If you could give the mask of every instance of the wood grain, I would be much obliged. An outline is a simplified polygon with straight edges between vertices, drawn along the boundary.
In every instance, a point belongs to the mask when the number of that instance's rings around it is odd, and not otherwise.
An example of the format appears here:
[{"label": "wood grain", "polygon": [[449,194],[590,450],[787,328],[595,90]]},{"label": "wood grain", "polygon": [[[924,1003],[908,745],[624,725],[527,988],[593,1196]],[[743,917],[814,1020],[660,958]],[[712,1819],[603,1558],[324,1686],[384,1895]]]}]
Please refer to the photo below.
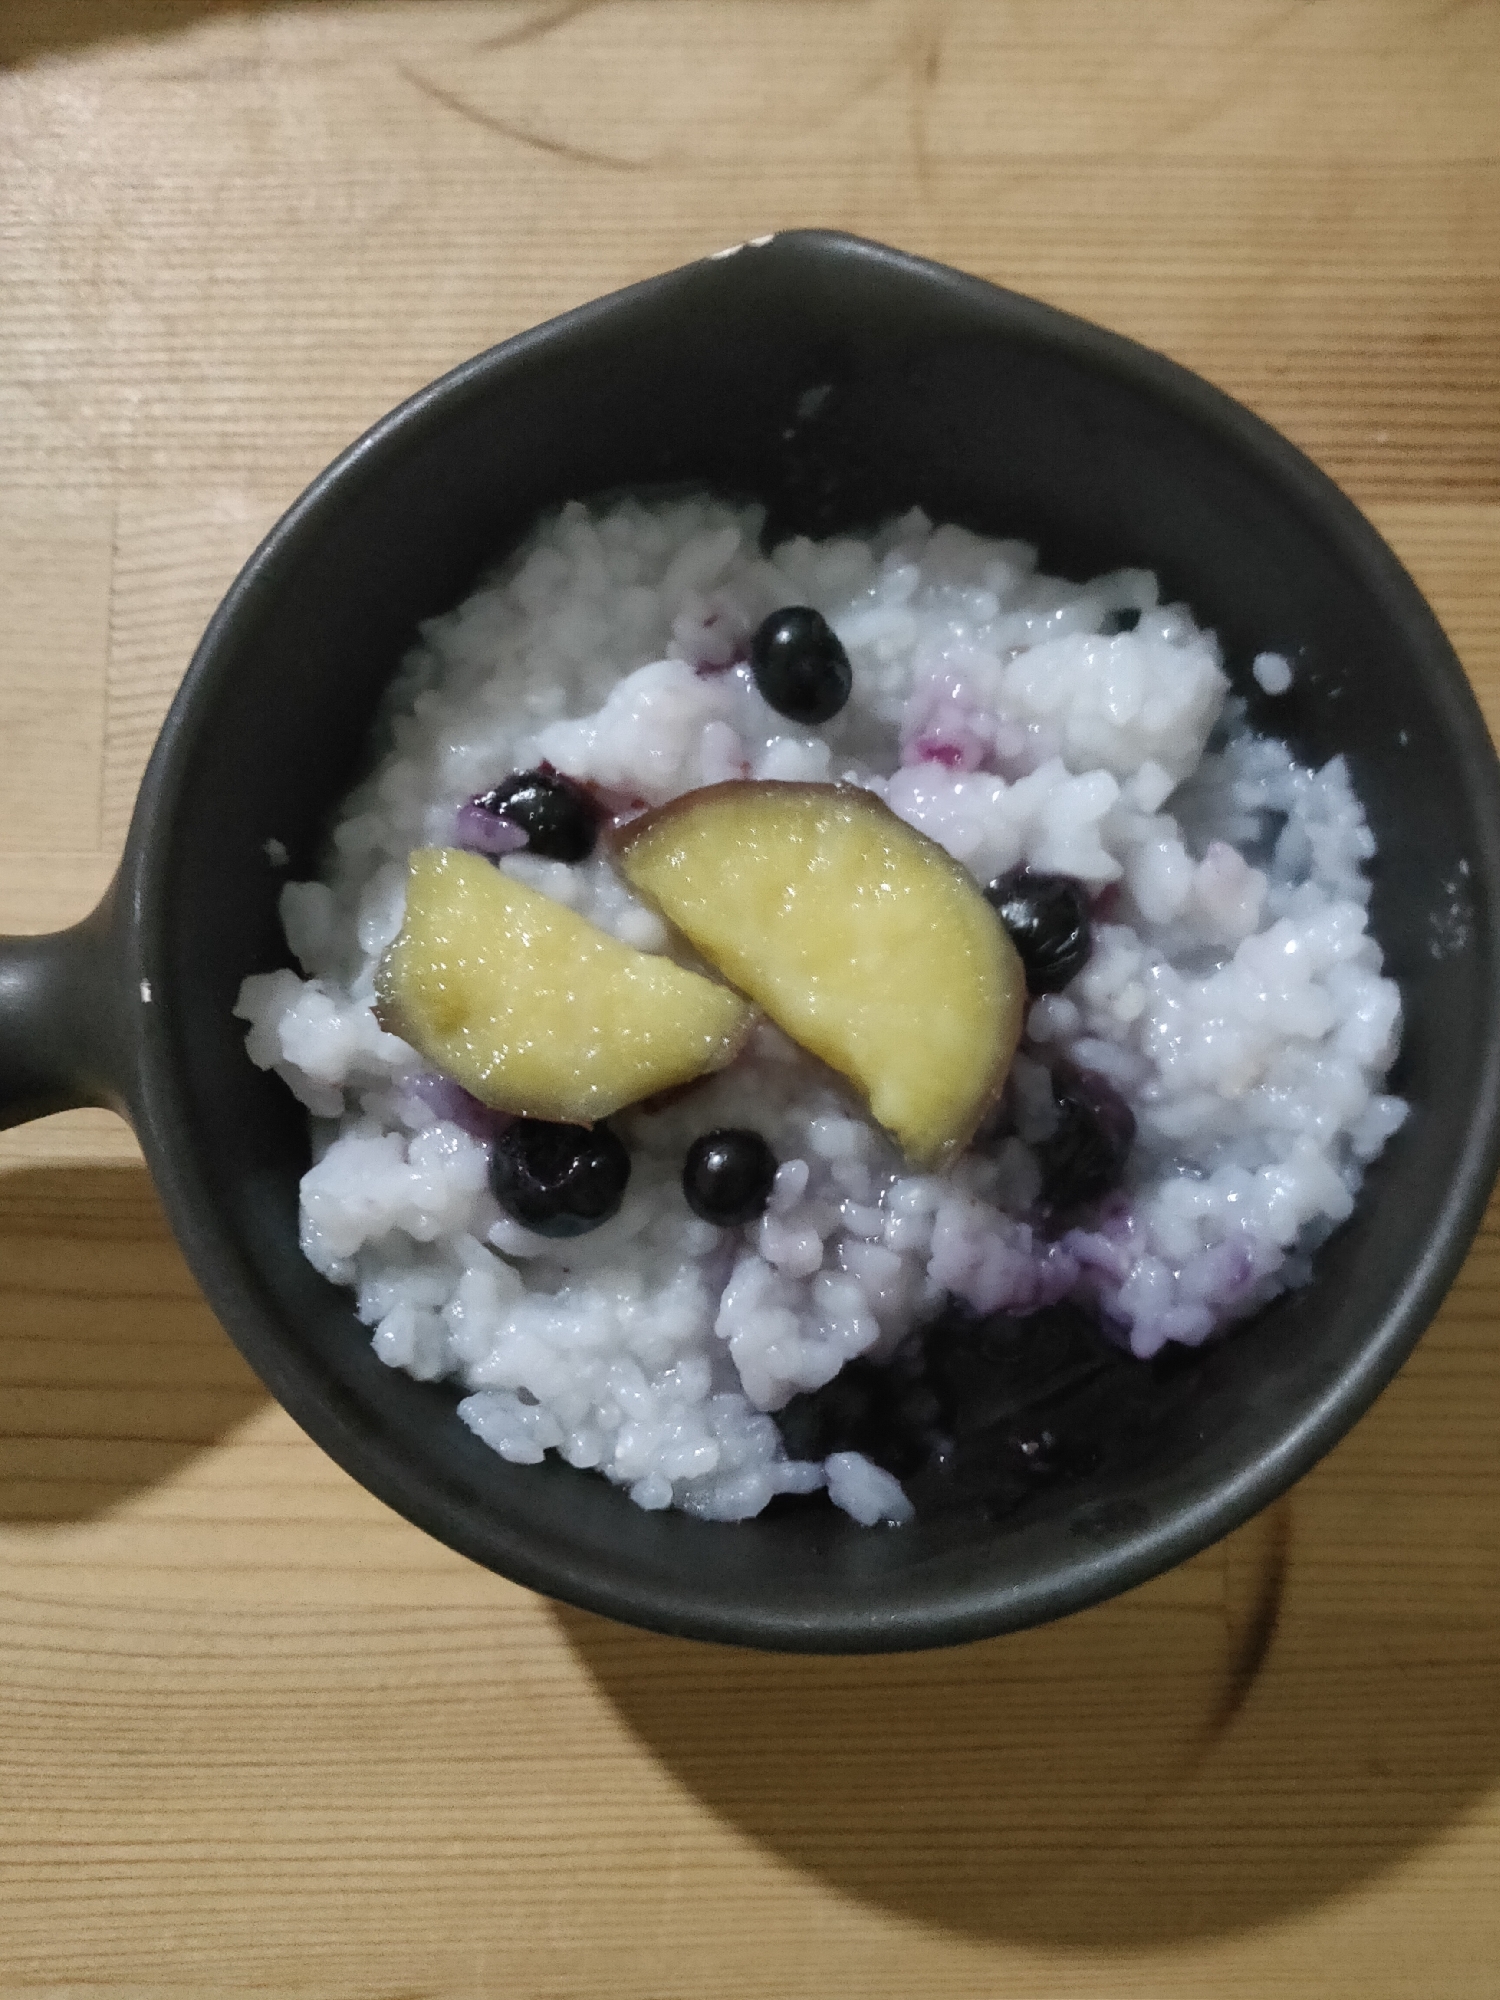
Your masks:
[{"label": "wood grain", "polygon": [[[271,1992],[372,2000],[865,1994],[1159,2000],[1500,1996],[1500,1219],[1493,1215],[1435,1328],[1377,1408],[1281,1508],[1167,1578],[1062,1626],[942,1657],[796,1662],[665,1642],[546,1605],[438,1548],[353,1485],[268,1400],[211,1319],[165,1229],[130,1134],[102,1113],[80,1113],[0,1136],[0,1983],[6,2000]],[[10,0],[0,36],[0,930],[41,930],[82,916],[108,882],[154,733],[213,603],[278,512],[333,453],[398,398],[469,352],[586,297],[770,227],[832,223],[945,258],[1150,340],[1250,402],[1317,457],[1370,511],[1445,620],[1494,729],[1500,710],[1500,14],[1484,0],[1215,0],[601,0],[420,0],[278,8],[191,0]]]}]

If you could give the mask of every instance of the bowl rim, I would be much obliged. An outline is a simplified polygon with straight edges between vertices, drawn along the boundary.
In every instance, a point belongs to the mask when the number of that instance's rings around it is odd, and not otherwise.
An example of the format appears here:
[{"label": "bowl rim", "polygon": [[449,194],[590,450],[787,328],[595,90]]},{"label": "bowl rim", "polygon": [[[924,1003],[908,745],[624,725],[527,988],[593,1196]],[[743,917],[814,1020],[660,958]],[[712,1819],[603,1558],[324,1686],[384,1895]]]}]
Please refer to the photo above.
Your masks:
[{"label": "bowl rim", "polygon": [[[1076,1561],[1028,1580],[971,1584],[937,1613],[928,1605],[899,1614],[743,1609],[660,1580],[622,1579],[591,1557],[538,1550],[499,1523],[479,1532],[472,1495],[415,1474],[380,1434],[322,1397],[314,1374],[298,1364],[295,1336],[220,1219],[194,1168],[193,1128],[168,1007],[133,1008],[133,1076],[126,1089],[130,1112],[179,1245],[210,1302],[267,1387],[306,1432],[364,1487],[439,1540],[519,1583],[574,1605],[668,1634],[781,1650],[826,1652],[911,1650],[970,1641],[1058,1618],[1136,1586],[1206,1548],[1274,1500],[1331,1448],[1374,1401],[1415,1345],[1458,1271],[1482,1217],[1500,1158],[1500,1011],[1482,1048],[1472,1105],[1438,1222],[1418,1260],[1349,1366],[1254,1461],[1213,1477],[1194,1501],[1078,1548]],[[391,465],[531,361],[640,299],[694,281],[729,257],[761,259],[767,271],[851,261],[982,300],[1006,331],[1167,406],[1214,435],[1294,506],[1316,514],[1320,530],[1359,576],[1428,678],[1485,839],[1473,860],[1472,889],[1489,938],[1500,934],[1500,771],[1480,709],[1449,641],[1403,566],[1351,500],[1295,446],[1229,395],[1158,352],[1059,309],[932,261],[837,231],[793,230],[714,254],[576,307],[465,360],[391,409],[318,474],[261,541],[213,614],[162,728],[139,793],[114,894],[114,942],[122,991],[132,999],[163,975],[162,941],[170,925],[163,875],[173,807],[232,659],[233,636],[294,573],[306,547]]]}]

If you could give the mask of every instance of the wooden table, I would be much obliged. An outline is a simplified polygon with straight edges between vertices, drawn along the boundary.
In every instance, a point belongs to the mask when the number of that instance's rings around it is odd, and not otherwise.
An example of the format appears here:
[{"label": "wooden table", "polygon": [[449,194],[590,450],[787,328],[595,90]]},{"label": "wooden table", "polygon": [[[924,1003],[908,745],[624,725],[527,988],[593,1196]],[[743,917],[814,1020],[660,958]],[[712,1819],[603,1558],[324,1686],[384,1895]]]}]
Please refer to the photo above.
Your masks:
[{"label": "wooden table", "polygon": [[[1055,1628],[942,1656],[819,1663],[668,1643],[547,1604],[449,1555],[356,1488],[273,1407],[203,1306],[165,1230],[130,1135],[103,1114],[73,1114],[0,1139],[0,1992],[20,1996],[278,1993],[383,2000],[900,1997],[1500,1996],[1500,1251],[1488,1231],[1432,1333],[1374,1413],[1280,1509],[1167,1579]],[[208,611],[261,532],[322,463],[388,405],[462,356],[576,302],[739,238],[799,222],[844,226],[964,265],[1153,342],[1245,399],[1315,455],[1369,511],[1430,593],[1490,710],[1500,696],[1500,7],[1415,1],[645,0],[237,7],[214,0],[8,0],[0,44],[0,931],[50,928],[81,916],[108,880],[152,735]]]}]

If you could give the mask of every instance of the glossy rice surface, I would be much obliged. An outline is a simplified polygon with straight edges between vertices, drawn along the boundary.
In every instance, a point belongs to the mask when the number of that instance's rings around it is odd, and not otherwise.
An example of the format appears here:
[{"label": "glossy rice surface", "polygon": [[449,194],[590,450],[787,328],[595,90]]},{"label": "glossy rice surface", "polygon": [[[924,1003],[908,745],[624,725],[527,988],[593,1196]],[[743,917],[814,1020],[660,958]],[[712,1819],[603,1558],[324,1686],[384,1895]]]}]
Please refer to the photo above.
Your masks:
[{"label": "glossy rice surface", "polygon": [[[793,1455],[774,1417],[857,1359],[883,1367],[945,1310],[1026,1328],[1061,1301],[1139,1357],[1225,1335],[1309,1271],[1319,1243],[1352,1211],[1365,1167],[1406,1113],[1383,1086],[1400,1038],[1400,998],[1366,922],[1374,844],[1342,758],[1309,770],[1229,696],[1228,664],[1270,712],[1297,669],[1278,655],[1225,663],[1216,639],[1141,570],[1073,582],[1040,573],[1034,550],[907,515],[874,535],[761,549],[759,512],[702,498],[562,509],[465,602],[424,628],[388,697],[370,776],[344,803],[319,877],[286,885],[281,902],[292,967],[248,980],[239,999],[251,1060],[276,1071],[309,1109],[314,1159],[301,1190],[303,1249],[320,1271],[348,1290],[384,1361],[460,1388],[459,1417],[506,1457],[526,1463],[553,1451],[624,1486],[638,1503],[731,1520],[756,1513],[779,1493],[817,1490],[871,1525],[901,1520],[911,1505],[895,1476],[858,1451]],[[633,1172],[618,1215],[566,1244],[534,1236],[499,1209],[488,1182],[491,1116],[376,1016],[378,966],[400,929],[411,850],[453,845],[466,799],[544,763],[580,782],[620,823],[700,787],[741,780],[860,786],[982,884],[1018,864],[1075,877],[1093,901],[1093,954],[1064,991],[1031,1002],[1003,1098],[974,1145],[937,1171],[913,1165],[839,1072],[765,1022],[731,1065],[685,1093],[618,1113]],[[1063,1062],[1106,1078],[1134,1109],[1137,1133],[1120,1189],[1080,1214],[1049,1213],[1042,1166],[1059,1118],[1050,1075]],[[746,666],[749,635],[770,611],[810,604],[832,623],[855,669],[849,705],[820,728],[798,727],[765,705]],[[682,941],[624,880],[605,844],[577,866],[511,852],[499,871],[640,952],[687,962]],[[767,1213],[755,1223],[720,1230],[691,1213],[680,1186],[685,1150],[707,1130],[739,1125],[760,1131],[780,1161]]]}]

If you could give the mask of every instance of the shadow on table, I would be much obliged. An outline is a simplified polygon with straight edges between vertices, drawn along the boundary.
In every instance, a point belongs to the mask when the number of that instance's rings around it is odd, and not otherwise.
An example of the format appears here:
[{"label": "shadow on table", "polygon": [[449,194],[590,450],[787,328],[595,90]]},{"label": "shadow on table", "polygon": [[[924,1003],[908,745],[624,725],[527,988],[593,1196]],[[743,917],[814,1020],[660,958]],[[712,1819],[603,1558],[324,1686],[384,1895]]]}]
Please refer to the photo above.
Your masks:
[{"label": "shadow on table", "polygon": [[[1468,1524],[1481,1546],[1492,1538],[1476,1498],[1430,1510],[1431,1529],[1404,1535],[1399,1565],[1388,1564],[1357,1498],[1339,1517],[1337,1548],[1318,1545],[1324,1504],[1303,1504],[1283,1580],[1273,1517],[1243,1532],[1228,1559],[1259,1566],[1250,1620],[1238,1633],[1215,1594],[1214,1555],[1125,1599],[1044,1629],[951,1652],[866,1659],[797,1659],[663,1641],[563,1608],[555,1613],[574,1651],[652,1753],[702,1802],[792,1864],[857,1896],[958,1933],[1082,1947],[1144,1946],[1247,1928],[1336,1897],[1441,1833],[1500,1777],[1500,1651],[1482,1590],[1453,1581],[1452,1540]],[[1398,1449],[1420,1450],[1433,1404],[1406,1398]],[[1414,1611],[1412,1578],[1429,1577],[1429,1616]],[[1336,1580],[1337,1604],[1320,1609],[1318,1574]]]},{"label": "shadow on table", "polygon": [[[72,53],[100,42],[167,36],[209,21],[293,11],[312,13],[319,10],[300,0],[22,0],[0,10],[0,69],[17,66],[47,55]],[[601,0],[536,0],[533,6],[506,11],[478,46],[489,49],[539,38],[601,4]],[[378,0],[361,0],[364,6],[376,5]],[[358,5],[342,11],[359,12]]]},{"label": "shadow on table", "polygon": [[203,1301],[166,1226],[144,1167],[81,1165],[0,1171],[0,1523],[32,1526],[97,1518],[134,1493],[163,1481],[267,1402],[268,1398]]},{"label": "shadow on table", "polygon": [[209,19],[260,14],[269,11],[277,0],[68,0],[67,4],[36,4],[36,0],[25,0],[0,12],[0,67],[18,65],[45,55],[72,52],[99,42],[170,34]]}]

